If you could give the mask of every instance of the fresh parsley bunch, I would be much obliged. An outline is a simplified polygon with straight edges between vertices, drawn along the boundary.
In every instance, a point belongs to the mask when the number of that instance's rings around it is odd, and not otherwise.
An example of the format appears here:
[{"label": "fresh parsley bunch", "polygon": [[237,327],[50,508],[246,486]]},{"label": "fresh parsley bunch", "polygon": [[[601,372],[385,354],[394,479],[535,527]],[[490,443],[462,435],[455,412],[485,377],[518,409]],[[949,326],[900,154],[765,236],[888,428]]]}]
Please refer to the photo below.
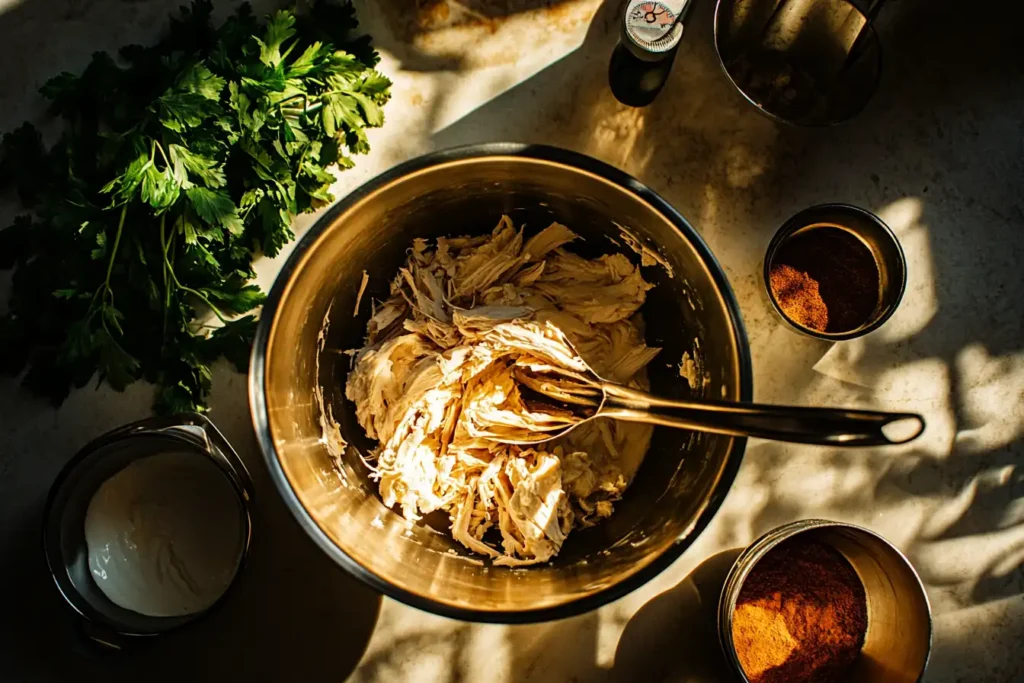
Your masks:
[{"label": "fresh parsley bunch", "polygon": [[245,4],[218,29],[212,28],[210,0],[197,0],[172,20],[165,38],[152,47],[129,46],[120,50],[120,61],[98,52],[81,75],[64,73],[47,82],[41,90],[63,122],[63,135],[50,150],[44,148],[40,135],[29,123],[4,136],[0,150],[0,184],[16,188],[22,203],[33,210],[0,233],[0,268],[15,267],[8,313],[0,319],[0,368],[13,375],[24,373],[24,386],[60,404],[73,386],[81,387],[96,375],[119,391],[140,378],[159,385],[158,412],[204,410],[211,383],[210,364],[223,355],[244,372],[263,294],[251,281],[253,254],[275,255],[292,238],[292,217],[330,202],[331,166],[352,167],[351,155],[369,151],[365,129],[381,125],[391,82],[373,69],[378,59],[367,38],[350,38],[356,24],[352,6],[317,3],[303,17],[284,10],[260,21]]}]

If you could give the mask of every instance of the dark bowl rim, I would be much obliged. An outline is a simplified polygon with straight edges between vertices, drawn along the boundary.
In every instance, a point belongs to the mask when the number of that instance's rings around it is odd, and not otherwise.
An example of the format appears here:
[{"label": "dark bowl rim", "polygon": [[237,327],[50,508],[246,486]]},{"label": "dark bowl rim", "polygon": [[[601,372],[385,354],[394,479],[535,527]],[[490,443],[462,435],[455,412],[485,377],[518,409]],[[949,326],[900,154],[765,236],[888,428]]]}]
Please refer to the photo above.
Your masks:
[{"label": "dark bowl rim", "polygon": [[[769,301],[775,311],[791,328],[800,333],[824,341],[846,341],[862,337],[878,329],[891,318],[901,303],[906,291],[908,276],[907,259],[901,243],[892,228],[876,214],[859,206],[838,202],[812,205],[799,211],[786,220],[775,232],[766,249],[763,264],[763,285]],[[846,332],[831,333],[821,332],[802,326],[791,319],[782,309],[771,289],[770,280],[770,268],[776,253],[784,241],[796,231],[805,226],[805,216],[815,212],[855,213],[874,223],[887,235],[895,247],[902,276],[902,280],[895,298],[895,302],[885,314],[869,324]]]},{"label": "dark bowl rim", "polygon": [[649,204],[671,222],[693,246],[704,262],[725,304],[735,332],[740,379],[740,401],[752,401],[753,383],[749,344],[738,303],[721,266],[701,237],[683,216],[657,194],[628,174],[594,158],[562,148],[524,143],[495,142],[460,146],[432,152],[392,167],[368,181],[335,203],[304,233],[280,270],[266,298],[251,352],[249,379],[250,410],[257,440],[275,486],[298,523],[312,540],[333,560],[350,574],[380,593],[418,609],[454,619],[487,623],[523,624],[566,618],[594,610],[627,594],[646,583],[676,560],[699,536],[716,514],[733,483],[745,450],[746,438],[734,438],[722,476],[685,539],[672,545],[646,567],[624,580],[597,593],[554,606],[527,610],[481,610],[452,606],[395,586],[361,566],[328,537],[303,506],[283,470],[270,433],[265,394],[265,366],[270,333],[283,294],[305,254],[337,217],[377,189],[410,174],[450,162],[479,158],[511,156],[553,162],[590,172],[627,190]]}]

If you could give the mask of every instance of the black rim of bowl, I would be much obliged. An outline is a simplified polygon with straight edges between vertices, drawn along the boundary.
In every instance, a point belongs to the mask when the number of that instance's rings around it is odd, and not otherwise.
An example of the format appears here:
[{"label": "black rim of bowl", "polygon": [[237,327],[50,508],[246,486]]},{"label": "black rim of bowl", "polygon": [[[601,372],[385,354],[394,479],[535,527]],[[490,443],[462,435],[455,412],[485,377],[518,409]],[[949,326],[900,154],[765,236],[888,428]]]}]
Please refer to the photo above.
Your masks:
[{"label": "black rim of bowl", "polygon": [[[798,212],[783,223],[773,236],[767,248],[763,265],[763,281],[766,294],[772,306],[778,315],[795,330],[803,334],[825,341],[845,341],[861,337],[877,329],[890,319],[901,303],[906,289],[907,271],[906,258],[900,242],[892,229],[880,217],[865,209],[845,203],[828,203],[808,207]],[[838,214],[845,213],[853,213],[872,222],[882,229],[896,247],[903,276],[894,304],[881,316],[869,324],[861,326],[849,331],[836,333],[820,332],[797,323],[783,311],[771,288],[770,273],[776,254],[788,238],[797,230],[806,226],[805,216],[812,213],[828,211]]]},{"label": "black rim of bowl", "polygon": [[333,223],[334,219],[381,186],[418,171],[449,162],[475,158],[509,156],[550,161],[593,173],[628,190],[650,205],[671,222],[691,244],[704,261],[725,304],[737,341],[741,401],[752,401],[753,385],[749,345],[736,299],[722,268],[700,236],[682,215],[657,194],[626,173],[586,155],[551,146],[501,142],[461,146],[429,153],[391,168],[354,190],[331,207],[301,237],[277,276],[264,304],[251,355],[249,382],[250,406],[257,440],[275,486],[293,515],[312,540],[333,560],[350,574],[384,595],[416,608],[450,618],[487,623],[529,623],[565,618],[594,610],[627,594],[646,583],[676,560],[699,536],[716,514],[733,483],[745,450],[746,438],[735,438],[721,477],[686,539],[672,545],[646,567],[619,583],[599,592],[555,606],[530,610],[508,611],[477,610],[451,606],[399,588],[361,566],[330,539],[302,505],[286,476],[278,458],[270,431],[264,391],[266,355],[270,332],[287,283],[291,280],[304,254]]}]

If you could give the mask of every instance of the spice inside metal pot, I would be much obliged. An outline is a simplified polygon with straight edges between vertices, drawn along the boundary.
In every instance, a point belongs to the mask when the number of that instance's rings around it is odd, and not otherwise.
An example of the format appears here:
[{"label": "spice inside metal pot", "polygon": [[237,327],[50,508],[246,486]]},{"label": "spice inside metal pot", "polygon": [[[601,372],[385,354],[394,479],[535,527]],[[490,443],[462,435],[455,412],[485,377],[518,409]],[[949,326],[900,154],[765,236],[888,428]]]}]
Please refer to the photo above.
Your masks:
[{"label": "spice inside metal pot", "polygon": [[812,226],[792,237],[779,248],[770,270],[770,287],[784,313],[796,322],[819,332],[845,332],[859,327],[869,319],[879,302],[879,269],[869,247],[853,234],[839,226],[825,224]]},{"label": "spice inside metal pot", "polygon": [[859,658],[867,628],[867,605],[864,587],[856,572],[843,555],[828,545],[805,535],[786,540],[770,551],[757,563],[743,584],[732,619],[732,639],[739,662],[751,683],[811,683],[842,680],[845,673]]},{"label": "spice inside metal pot", "polygon": [[825,520],[800,520],[769,531],[745,549],[737,559],[724,584],[719,605],[719,636],[722,648],[739,680],[749,683],[781,683],[790,681],[844,683],[919,683],[926,668],[931,640],[931,613],[924,587],[909,561],[894,546],[866,528]]}]

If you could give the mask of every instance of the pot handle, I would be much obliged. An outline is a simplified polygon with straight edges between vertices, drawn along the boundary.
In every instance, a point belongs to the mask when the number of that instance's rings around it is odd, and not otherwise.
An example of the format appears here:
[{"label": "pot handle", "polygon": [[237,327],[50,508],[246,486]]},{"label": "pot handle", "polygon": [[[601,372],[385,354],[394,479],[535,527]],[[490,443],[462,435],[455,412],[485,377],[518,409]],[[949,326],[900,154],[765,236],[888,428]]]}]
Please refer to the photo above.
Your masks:
[{"label": "pot handle", "polygon": [[772,405],[715,401],[679,401],[660,398],[635,389],[609,383],[602,386],[606,399],[598,415],[615,419],[661,425],[727,435],[756,437],[778,441],[835,446],[877,446],[902,444],[914,440],[924,431],[925,421],[921,415],[910,413],[892,413],[847,409]]}]

